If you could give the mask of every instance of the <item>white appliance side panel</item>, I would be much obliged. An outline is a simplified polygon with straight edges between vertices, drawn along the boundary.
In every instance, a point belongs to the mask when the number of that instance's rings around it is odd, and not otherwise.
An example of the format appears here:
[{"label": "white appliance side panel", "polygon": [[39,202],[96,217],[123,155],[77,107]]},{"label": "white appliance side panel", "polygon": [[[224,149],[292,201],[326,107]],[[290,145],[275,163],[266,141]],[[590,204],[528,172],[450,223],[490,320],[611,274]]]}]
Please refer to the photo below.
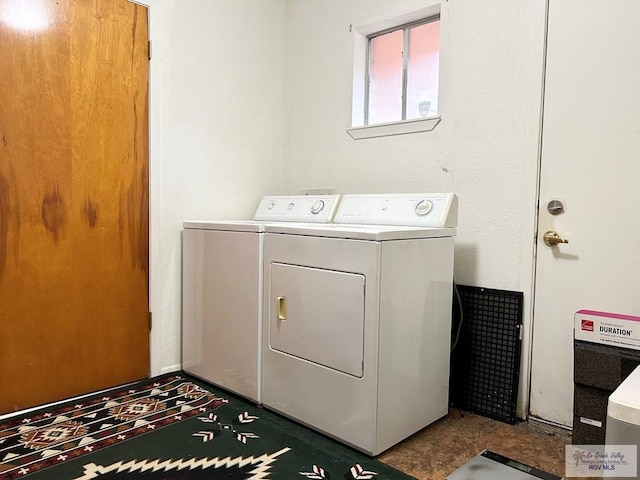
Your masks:
[{"label": "white appliance side panel", "polygon": [[271,307],[269,314],[269,345],[271,349],[307,360],[357,377],[362,377],[363,372],[364,332],[364,291],[365,279],[363,275],[323,269],[304,267],[273,262],[270,267],[271,277],[270,287]]},{"label": "white appliance side panel", "polygon": [[187,372],[252,400],[260,402],[258,371],[261,329],[260,285],[262,272],[261,261],[261,250],[262,234],[188,229],[183,231],[183,316],[182,355],[183,369]]},{"label": "white appliance side panel", "polygon": [[452,237],[420,240],[400,240],[382,243],[380,296],[379,367],[377,450],[381,452],[447,414],[450,358],[452,296],[454,242]]},{"label": "white appliance side panel", "polygon": [[[262,399],[264,405],[369,454],[373,454],[376,427],[378,314],[379,259],[380,243],[376,242],[273,234],[266,233],[264,247],[264,262],[266,266],[276,262],[361,274],[365,279],[364,364],[363,377],[359,378],[268,348],[268,327],[263,328],[263,370]],[[264,312],[271,311],[272,296],[264,295]],[[270,277],[265,267],[265,292],[271,291]]]}]

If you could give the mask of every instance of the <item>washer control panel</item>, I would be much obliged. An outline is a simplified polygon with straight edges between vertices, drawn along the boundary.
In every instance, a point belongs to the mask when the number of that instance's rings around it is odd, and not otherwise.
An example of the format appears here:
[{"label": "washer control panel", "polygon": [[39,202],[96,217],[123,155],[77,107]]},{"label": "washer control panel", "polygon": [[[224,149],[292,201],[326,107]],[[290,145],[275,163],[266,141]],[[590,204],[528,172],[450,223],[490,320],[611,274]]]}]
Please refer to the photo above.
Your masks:
[{"label": "washer control panel", "polygon": [[298,195],[296,196],[265,196],[261,201],[254,215],[253,219],[259,221],[292,222],[328,223],[333,220],[340,200],[340,195]]},{"label": "washer control panel", "polygon": [[380,194],[344,195],[334,221],[338,223],[381,225],[417,226],[441,228],[457,226],[457,217],[458,203],[457,196],[452,193],[419,193],[417,194]]}]

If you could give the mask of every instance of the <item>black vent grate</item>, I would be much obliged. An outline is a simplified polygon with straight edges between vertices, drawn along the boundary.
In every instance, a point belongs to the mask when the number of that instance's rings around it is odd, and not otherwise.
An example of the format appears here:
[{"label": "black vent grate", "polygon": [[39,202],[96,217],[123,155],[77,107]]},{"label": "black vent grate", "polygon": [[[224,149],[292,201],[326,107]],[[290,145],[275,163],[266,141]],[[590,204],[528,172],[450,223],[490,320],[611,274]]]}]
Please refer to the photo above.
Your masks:
[{"label": "black vent grate", "polygon": [[[458,343],[452,354],[451,383],[451,404],[456,407],[512,424],[516,422],[516,408],[521,351],[520,332],[522,327],[523,293],[457,285],[463,316],[463,322],[460,330]],[[454,339],[459,323],[459,313],[460,307],[457,303],[454,291]]]}]

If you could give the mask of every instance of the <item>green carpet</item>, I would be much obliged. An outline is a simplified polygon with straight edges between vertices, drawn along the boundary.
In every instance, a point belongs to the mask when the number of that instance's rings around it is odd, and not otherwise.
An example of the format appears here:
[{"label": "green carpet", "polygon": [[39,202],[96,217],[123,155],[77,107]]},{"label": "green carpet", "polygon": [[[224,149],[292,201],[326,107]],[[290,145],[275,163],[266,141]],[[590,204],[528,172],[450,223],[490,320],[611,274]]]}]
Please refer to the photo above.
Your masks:
[{"label": "green carpet", "polygon": [[363,454],[275,414],[185,375],[171,375],[154,378],[126,388],[87,398],[49,410],[41,410],[0,423],[0,479],[7,480],[26,478],[33,480],[127,479],[150,480],[280,479],[408,479],[412,478]]}]

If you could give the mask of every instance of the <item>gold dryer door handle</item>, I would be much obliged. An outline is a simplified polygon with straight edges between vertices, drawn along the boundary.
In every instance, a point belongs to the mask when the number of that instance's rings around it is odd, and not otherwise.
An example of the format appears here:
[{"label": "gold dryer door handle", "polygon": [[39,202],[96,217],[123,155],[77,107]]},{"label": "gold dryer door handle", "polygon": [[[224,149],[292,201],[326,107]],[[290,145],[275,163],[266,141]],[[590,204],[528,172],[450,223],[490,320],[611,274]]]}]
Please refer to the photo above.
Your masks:
[{"label": "gold dryer door handle", "polygon": [[561,243],[569,243],[567,239],[561,238],[557,232],[553,231],[546,231],[543,236],[543,240],[545,245],[551,247],[555,246]]},{"label": "gold dryer door handle", "polygon": [[282,321],[286,321],[287,319],[287,297],[285,296],[277,296],[277,306],[278,320]]}]

